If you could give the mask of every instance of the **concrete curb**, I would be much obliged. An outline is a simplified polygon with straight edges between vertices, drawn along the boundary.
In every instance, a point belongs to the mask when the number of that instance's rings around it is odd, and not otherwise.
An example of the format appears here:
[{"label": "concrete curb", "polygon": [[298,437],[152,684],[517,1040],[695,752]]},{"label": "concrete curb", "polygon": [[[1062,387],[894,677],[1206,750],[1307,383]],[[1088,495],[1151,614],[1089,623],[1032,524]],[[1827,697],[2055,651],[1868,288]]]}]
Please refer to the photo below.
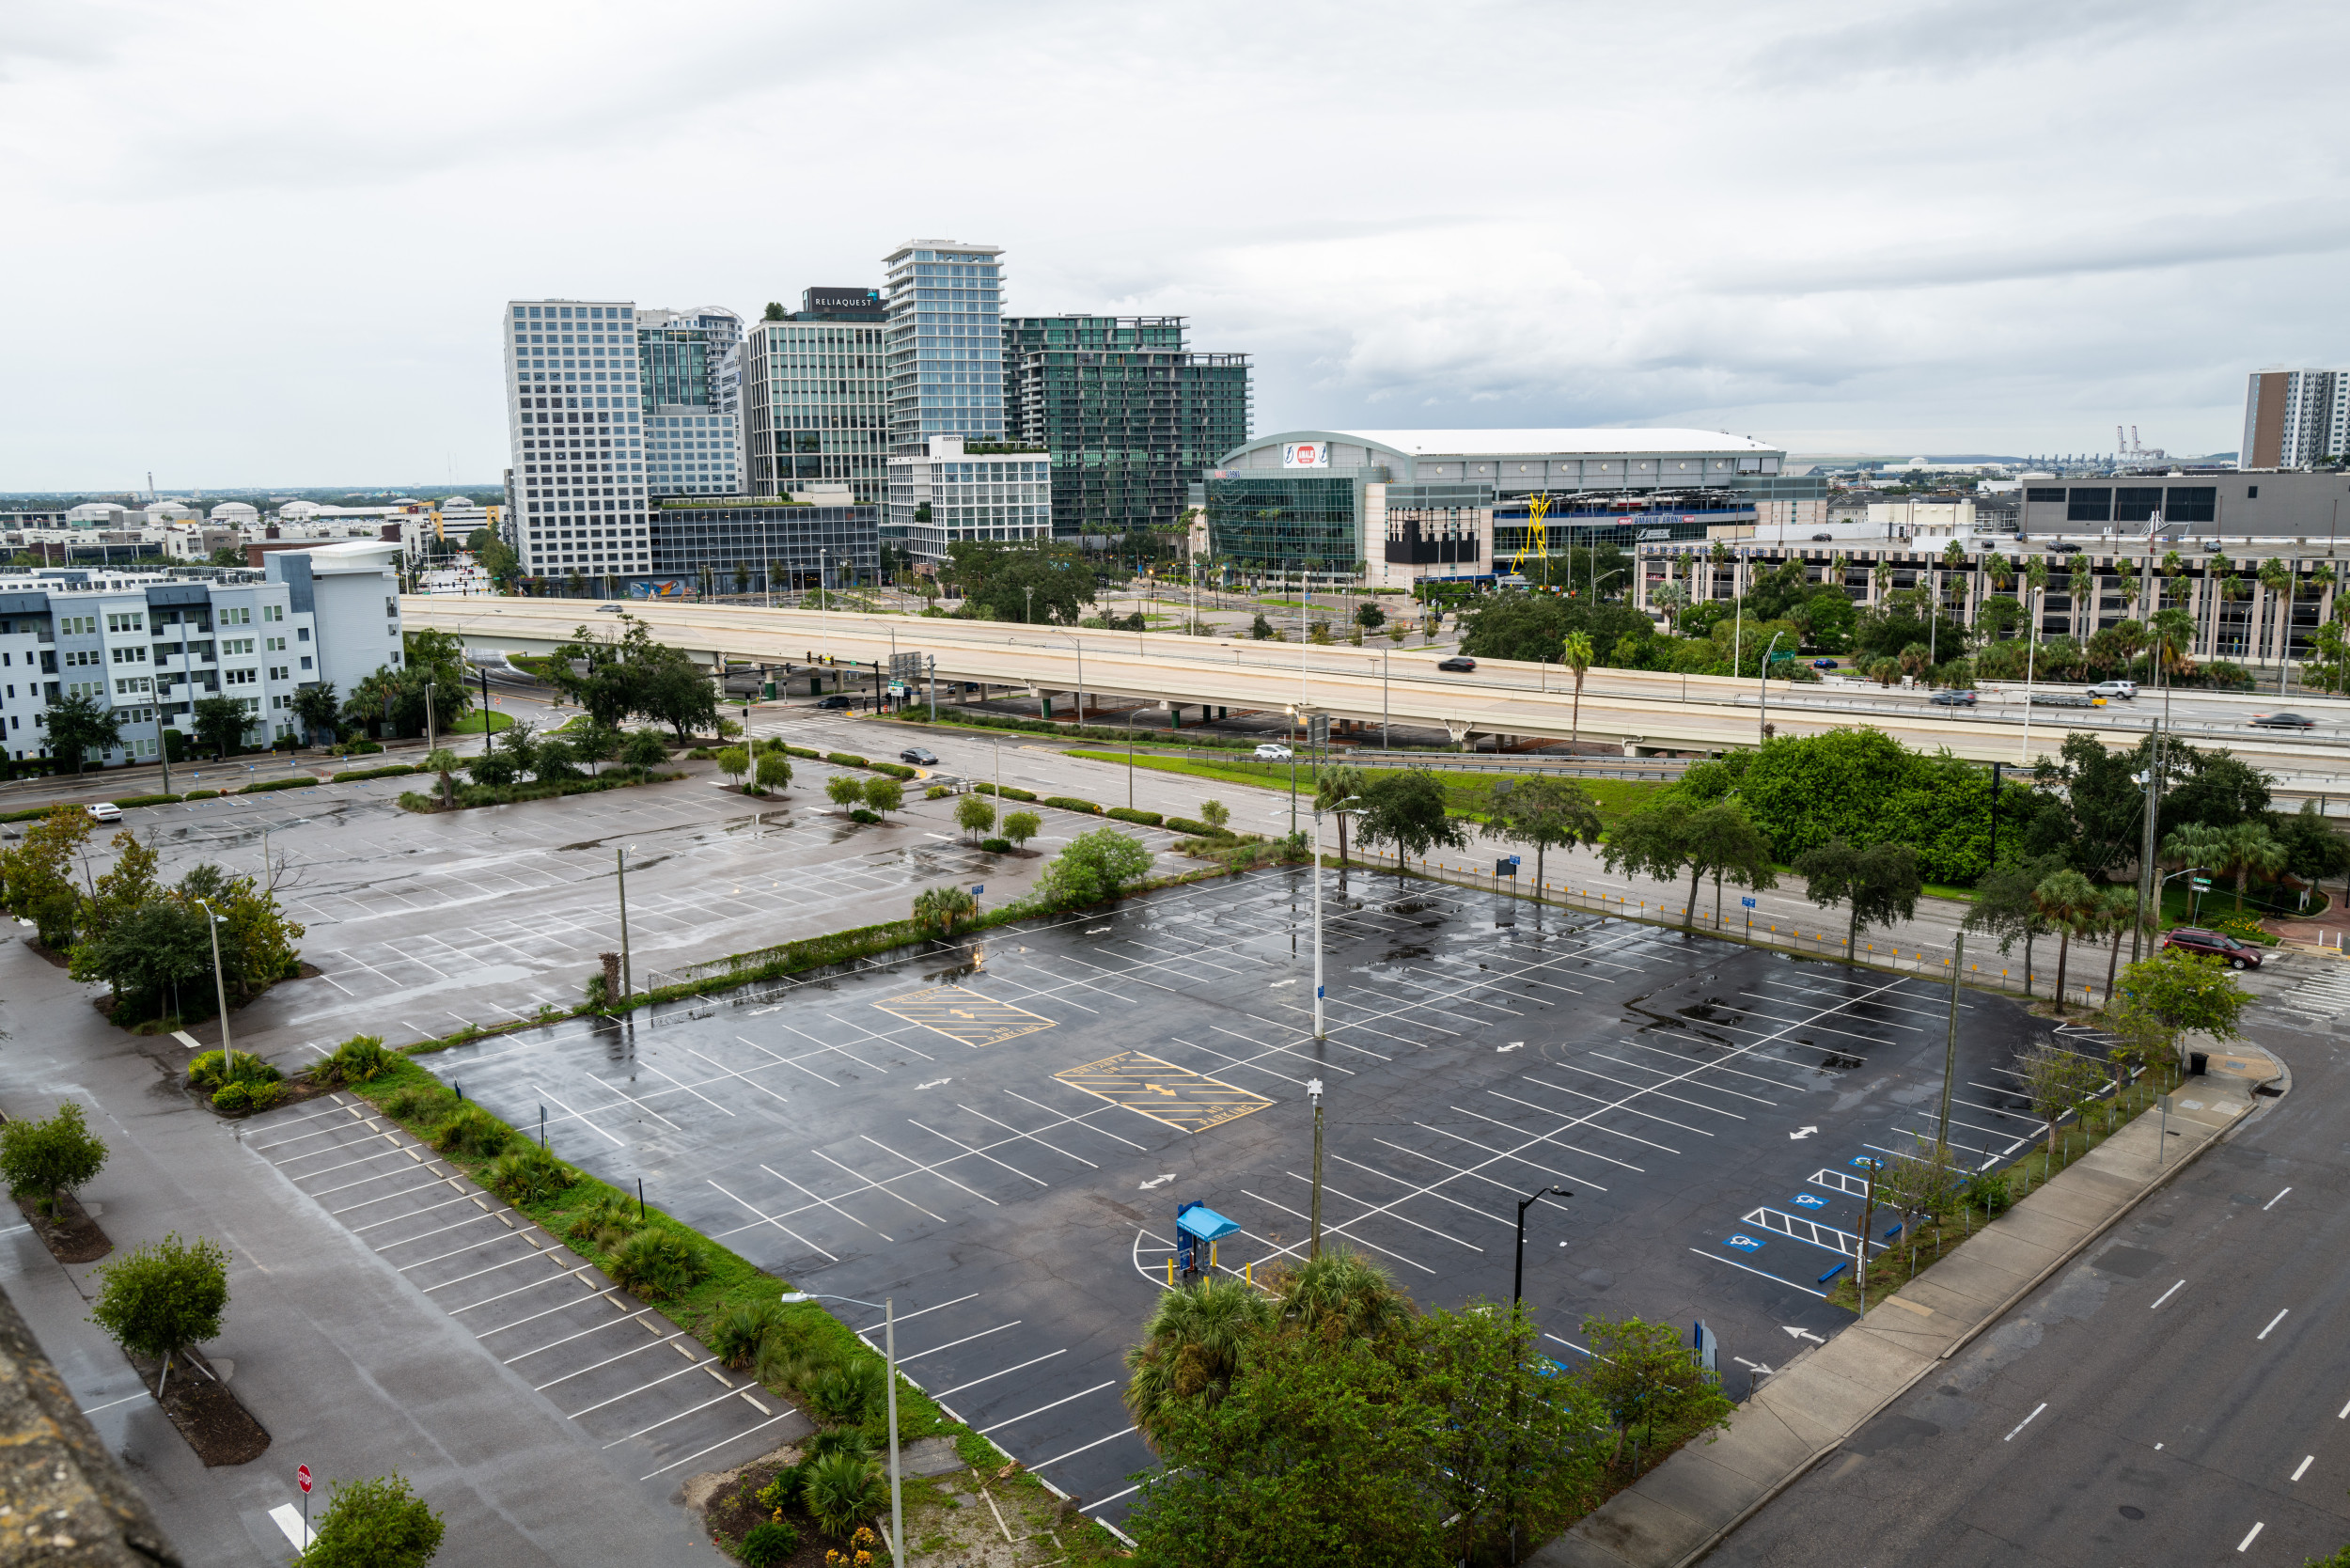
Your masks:
[{"label": "concrete curb", "polygon": [[[1772,1380],[1733,1417],[1731,1429],[1714,1443],[1687,1446],[1527,1560],[1552,1568],[1688,1568],[1843,1445],[1855,1432],[1894,1403],[2107,1234],[2112,1228],[2261,1109],[2252,1079],[2189,1081],[2243,1086],[2245,1104],[2220,1124],[2211,1111],[2187,1118],[2204,1131],[2179,1158],[2099,1205],[2106,1211],[2088,1223],[2061,1219],[2059,1208],[2097,1201],[2118,1173],[2090,1162],[2147,1122],[2144,1114],[1977,1233],[1974,1241],[2003,1234],[2011,1244],[2028,1244],[2027,1232],[2058,1222],[2079,1231],[1935,1353],[1917,1343],[1917,1325],[1909,1314],[1933,1310],[1910,1294],[1923,1285],[1941,1310],[1967,1298],[1958,1290],[1968,1271],[1942,1272],[1966,1259],[1966,1246],[1889,1295],[1823,1350]],[[1761,1466],[1737,1466],[1742,1451],[1771,1465],[1777,1474],[1691,1545],[1684,1526],[1700,1523],[1685,1500],[1729,1502]],[[1891,1386],[1873,1385],[1869,1364],[1839,1371],[1833,1363],[1867,1360],[1894,1374]],[[1798,1456],[1785,1458],[1785,1441],[1803,1425],[1815,1434]],[[1980,1274],[2008,1274],[1991,1259],[1997,1247],[1976,1251]],[[1904,1372],[1884,1364],[1894,1355],[1922,1358]],[[1900,1323],[1879,1319],[1899,1307]],[[1738,1450],[1718,1449],[1745,1437]]]}]

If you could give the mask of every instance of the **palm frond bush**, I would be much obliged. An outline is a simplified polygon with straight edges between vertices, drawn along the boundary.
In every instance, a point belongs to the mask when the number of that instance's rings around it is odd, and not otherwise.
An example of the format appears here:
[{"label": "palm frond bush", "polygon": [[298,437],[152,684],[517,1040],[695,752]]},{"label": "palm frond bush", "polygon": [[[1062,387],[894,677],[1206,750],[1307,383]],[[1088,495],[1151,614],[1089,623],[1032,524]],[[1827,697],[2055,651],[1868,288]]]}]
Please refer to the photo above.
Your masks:
[{"label": "palm frond bush", "polygon": [[617,1284],[645,1298],[659,1298],[682,1294],[693,1288],[707,1274],[708,1264],[701,1251],[678,1233],[664,1227],[649,1226],[634,1232],[612,1251],[609,1272]]}]

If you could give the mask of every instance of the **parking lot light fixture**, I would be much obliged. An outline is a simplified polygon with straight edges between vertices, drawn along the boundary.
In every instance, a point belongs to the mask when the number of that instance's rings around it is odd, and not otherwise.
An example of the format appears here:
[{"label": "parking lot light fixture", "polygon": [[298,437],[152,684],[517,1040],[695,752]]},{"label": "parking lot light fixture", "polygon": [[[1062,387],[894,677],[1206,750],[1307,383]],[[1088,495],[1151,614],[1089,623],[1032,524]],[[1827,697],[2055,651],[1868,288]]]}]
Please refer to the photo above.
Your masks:
[{"label": "parking lot light fixture", "polygon": [[1323,1081],[1317,1076],[1309,1080],[1308,1090],[1313,1116],[1313,1172],[1308,1258],[1313,1261],[1321,1255],[1322,1219],[1323,1128]]},{"label": "parking lot light fixture", "polygon": [[899,1372],[894,1348],[894,1296],[878,1304],[859,1299],[820,1293],[791,1292],[779,1296],[779,1304],[798,1304],[817,1300],[831,1300],[885,1310],[885,1355],[887,1367],[887,1420],[892,1525],[890,1544],[893,1561],[902,1564],[910,1560],[904,1544],[896,1382]]},{"label": "parking lot light fixture", "polygon": [[[1314,966],[1314,1038],[1318,1043],[1325,1040],[1324,964],[1324,914],[1322,847],[1322,821],[1324,808],[1318,799],[1313,809],[1312,907]],[[1360,796],[1350,796],[1329,808],[1334,811],[1343,811],[1360,804]]]},{"label": "parking lot light fixture", "polygon": [[216,984],[216,995],[222,1032],[223,1070],[223,1083],[228,1082],[233,1067],[233,1053],[225,988],[225,979],[222,972],[216,928],[226,920],[215,913],[205,901],[198,899],[196,902],[207,913],[208,929]]},{"label": "parking lot light fixture", "polygon": [[1518,1311],[1522,1296],[1526,1214],[1528,1207],[1547,1196],[1568,1198],[1573,1196],[1572,1192],[1553,1184],[1518,1200],[1516,1217],[1516,1252],[1512,1295],[1512,1314]]}]

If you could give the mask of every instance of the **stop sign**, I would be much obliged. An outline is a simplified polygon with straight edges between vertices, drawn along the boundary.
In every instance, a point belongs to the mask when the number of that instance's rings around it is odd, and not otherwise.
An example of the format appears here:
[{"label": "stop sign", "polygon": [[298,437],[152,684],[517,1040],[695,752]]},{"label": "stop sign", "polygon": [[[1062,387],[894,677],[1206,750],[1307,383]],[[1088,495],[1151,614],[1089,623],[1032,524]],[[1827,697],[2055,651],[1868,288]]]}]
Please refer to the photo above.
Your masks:
[{"label": "stop sign", "polygon": [[312,1490],[312,1474],[306,1465],[301,1465],[297,1468],[298,1481],[301,1491],[306,1495]]}]

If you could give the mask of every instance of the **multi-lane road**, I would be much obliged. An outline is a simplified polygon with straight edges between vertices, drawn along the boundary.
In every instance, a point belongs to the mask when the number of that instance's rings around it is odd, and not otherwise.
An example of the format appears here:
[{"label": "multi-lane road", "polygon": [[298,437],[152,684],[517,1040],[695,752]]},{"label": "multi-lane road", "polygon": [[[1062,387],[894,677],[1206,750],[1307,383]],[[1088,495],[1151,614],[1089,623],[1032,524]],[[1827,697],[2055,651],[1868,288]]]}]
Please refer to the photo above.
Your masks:
[{"label": "multi-lane road", "polygon": [[[867,666],[910,651],[934,658],[940,682],[977,682],[1069,699],[1077,694],[1183,705],[1195,720],[1201,706],[1316,713],[1373,727],[1385,721],[1445,729],[1457,736],[1593,737],[1632,748],[1709,749],[1754,744],[1766,719],[1778,735],[1814,733],[1864,721],[1918,748],[1944,747],[1974,760],[2017,762],[2052,752],[2067,729],[2087,729],[2126,745],[2156,721],[2154,700],[2099,709],[2044,709],[1998,692],[1974,710],[1935,707],[1921,694],[1852,684],[1792,685],[1725,678],[1628,671],[1590,671],[1577,704],[1571,677],[1555,666],[1484,659],[1470,672],[1439,669],[1448,649],[1373,649],[938,619],[652,602],[627,605],[659,638],[709,662],[722,657],[774,664],[828,657]],[[2350,700],[2295,696],[2288,706],[2318,721],[2309,732],[2253,729],[2251,715],[2282,705],[2276,698],[2201,693],[2170,699],[2170,723],[2186,739],[2226,745],[2297,791],[2350,787]],[[617,607],[559,599],[403,599],[406,623],[451,632],[480,651],[544,652],[570,639],[578,626],[618,624]]]}]

